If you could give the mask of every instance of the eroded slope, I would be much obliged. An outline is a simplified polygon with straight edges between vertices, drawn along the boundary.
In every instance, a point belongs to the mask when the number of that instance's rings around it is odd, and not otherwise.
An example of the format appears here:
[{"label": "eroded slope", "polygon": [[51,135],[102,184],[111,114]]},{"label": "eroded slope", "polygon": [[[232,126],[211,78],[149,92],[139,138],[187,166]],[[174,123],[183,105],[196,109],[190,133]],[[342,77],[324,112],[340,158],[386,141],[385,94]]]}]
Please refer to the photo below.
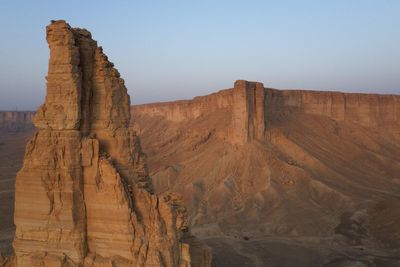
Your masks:
[{"label": "eroded slope", "polygon": [[[271,242],[271,237],[299,242],[298,256],[318,239],[321,249],[312,248],[317,255],[313,264],[328,264],[338,258],[338,264],[348,257],[334,251],[342,249],[374,267],[374,253],[383,253],[382,258],[392,259],[399,247],[400,232],[398,226],[400,218],[399,207],[400,195],[399,96],[388,96],[263,89],[261,94],[260,84],[237,81],[234,89],[192,100],[135,106],[133,110],[137,129],[144,137],[142,143],[148,155],[150,171],[154,181],[156,191],[167,192],[171,190],[182,192],[186,203],[189,207],[191,222],[197,234],[210,239],[212,245],[221,251],[226,238],[240,243],[273,246],[282,241]],[[257,261],[246,254],[245,258],[256,265]],[[262,249],[254,251],[254,255],[262,255]],[[222,259],[215,255],[221,264]],[[355,253],[362,249],[361,255]],[[251,255],[251,249],[246,248]]]}]

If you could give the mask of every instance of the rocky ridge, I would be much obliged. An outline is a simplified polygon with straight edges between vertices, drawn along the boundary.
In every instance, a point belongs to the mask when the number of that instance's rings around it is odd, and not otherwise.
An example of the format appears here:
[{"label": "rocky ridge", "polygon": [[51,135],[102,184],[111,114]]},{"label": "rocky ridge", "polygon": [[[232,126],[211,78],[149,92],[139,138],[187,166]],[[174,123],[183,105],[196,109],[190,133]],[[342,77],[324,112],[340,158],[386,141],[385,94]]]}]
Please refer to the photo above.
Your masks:
[{"label": "rocky ridge", "polygon": [[65,266],[210,266],[211,257],[209,249],[197,241],[189,234],[185,209],[176,195],[170,194],[159,197],[153,193],[152,182],[148,174],[146,162],[138,137],[129,127],[130,119],[130,99],[120,75],[87,30],[71,27],[63,20],[52,22],[47,28],[47,39],[50,51],[46,101],[35,114],[34,123],[38,130],[27,146],[22,168],[17,175],[14,220],[16,227],[14,246],[15,258],[7,263],[18,267]]},{"label": "rocky ridge", "polygon": [[171,122],[182,122],[207,116],[221,110],[226,110],[230,115],[229,131],[225,133],[231,142],[242,143],[255,139],[263,140],[268,127],[268,123],[280,116],[297,113],[329,117],[334,120],[355,123],[365,127],[388,130],[399,133],[400,123],[400,97],[395,95],[387,95],[304,90],[281,90],[270,88],[265,88],[261,82],[251,82],[243,80],[237,80],[232,89],[225,89],[209,95],[196,97],[192,100],[184,100],[146,104],[132,106],[132,113],[140,116],[145,115],[153,117],[160,116]]},{"label": "rocky ridge", "polygon": [[295,90],[278,90],[264,87],[260,82],[236,81],[233,88],[189,100],[132,106],[136,130],[143,136],[142,144],[148,156],[149,168],[156,192],[178,191],[182,193],[188,209],[192,231],[214,248],[213,263],[218,266],[326,266],[398,266],[400,246],[399,214],[400,184],[400,96]]}]

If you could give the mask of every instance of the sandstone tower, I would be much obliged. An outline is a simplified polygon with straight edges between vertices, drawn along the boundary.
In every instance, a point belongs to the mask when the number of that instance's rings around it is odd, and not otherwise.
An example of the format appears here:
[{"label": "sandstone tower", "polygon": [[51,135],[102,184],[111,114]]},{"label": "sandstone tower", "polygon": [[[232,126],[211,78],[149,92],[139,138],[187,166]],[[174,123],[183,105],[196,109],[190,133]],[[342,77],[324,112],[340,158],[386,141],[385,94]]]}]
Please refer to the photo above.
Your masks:
[{"label": "sandstone tower", "polygon": [[27,146],[23,166],[16,178],[15,220],[16,234],[14,242],[15,258],[14,264],[19,267],[60,266],[203,266],[210,266],[210,250],[187,236],[186,210],[174,196],[157,197],[153,191],[139,139],[129,127],[130,119],[130,99],[123,81],[117,71],[86,29],[72,28],[64,21],[53,21],[47,28],[47,39],[50,49],[50,56],[47,80],[47,94],[45,104],[40,107],[34,118],[34,124],[39,129]]}]

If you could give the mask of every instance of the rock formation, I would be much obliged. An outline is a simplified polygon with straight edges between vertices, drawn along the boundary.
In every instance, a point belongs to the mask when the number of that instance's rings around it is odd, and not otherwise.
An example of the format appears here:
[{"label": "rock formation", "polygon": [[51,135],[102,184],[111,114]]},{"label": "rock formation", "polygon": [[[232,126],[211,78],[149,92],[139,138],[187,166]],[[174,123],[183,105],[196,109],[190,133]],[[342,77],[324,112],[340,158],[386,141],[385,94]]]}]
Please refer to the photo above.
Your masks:
[{"label": "rock formation", "polygon": [[35,113],[31,111],[0,111],[0,133],[9,133],[22,132],[26,132],[29,130],[33,130],[32,120],[34,116]]},{"label": "rock formation", "polygon": [[225,110],[229,117],[229,131],[224,134],[231,142],[242,144],[252,140],[264,140],[266,131],[269,124],[280,116],[292,113],[298,113],[328,117],[337,121],[355,123],[366,127],[397,132],[400,127],[400,97],[395,95],[387,95],[352,93],[332,92],[301,90],[279,90],[265,87],[261,82],[251,82],[243,80],[237,80],[232,89],[225,89],[209,95],[196,97],[192,100],[182,100],[171,102],[155,103],[132,106],[132,114],[150,116],[159,116],[173,122],[182,122],[214,114],[218,111]]},{"label": "rock formation", "polygon": [[152,182],[148,174],[145,157],[141,149],[139,137],[129,128],[130,118],[130,99],[120,75],[86,29],[72,28],[64,21],[53,21],[47,28],[47,39],[50,49],[50,56],[47,80],[47,92],[45,104],[40,107],[35,116],[34,123],[39,130],[27,145],[23,165],[16,179],[15,221],[16,231],[14,242],[15,266],[22,267],[57,266],[172,266],[210,266],[211,257],[209,249],[191,237],[187,229],[186,212],[175,195],[170,194],[159,197],[153,194]]},{"label": "rock formation", "polygon": [[386,266],[400,266],[400,230],[398,226],[400,221],[400,96],[392,95],[362,94],[297,90],[280,90],[265,88],[260,82],[236,81],[233,88],[188,100],[133,106],[132,112],[138,130],[143,137],[142,144],[148,156],[149,169],[156,192],[181,192],[188,209],[192,232],[212,247],[214,252],[213,263],[217,266]]},{"label": "rock formation", "polygon": [[34,118],[34,112],[30,111],[0,111],[0,125],[1,125],[8,122],[26,124],[30,124],[32,121],[33,116]]}]

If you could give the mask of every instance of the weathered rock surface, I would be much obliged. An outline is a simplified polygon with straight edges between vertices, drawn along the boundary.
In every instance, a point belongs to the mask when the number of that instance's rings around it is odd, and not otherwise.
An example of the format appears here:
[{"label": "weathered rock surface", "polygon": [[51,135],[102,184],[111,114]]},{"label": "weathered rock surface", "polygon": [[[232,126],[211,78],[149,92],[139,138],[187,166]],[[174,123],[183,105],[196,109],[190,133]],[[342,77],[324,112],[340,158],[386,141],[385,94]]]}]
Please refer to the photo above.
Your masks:
[{"label": "weathered rock surface", "polygon": [[137,129],[143,137],[142,144],[147,154],[150,172],[156,192],[180,191],[187,206],[193,232],[208,242],[215,252],[213,259],[215,266],[350,266],[362,263],[366,266],[399,266],[400,262],[400,208],[400,96],[268,89],[255,82],[237,81],[232,89],[226,89],[217,93],[184,101],[139,105],[132,108]]},{"label": "weathered rock surface", "polygon": [[[400,262],[399,194],[400,188],[400,162],[398,101],[400,96],[309,91],[264,89],[264,95],[257,93],[261,83],[238,81],[233,88],[189,100],[135,106],[131,109],[135,123],[142,136],[141,142],[146,152],[153,184],[156,192],[180,191],[187,206],[192,230],[213,248],[213,266],[219,266],[349,266],[363,264],[367,266],[398,266]],[[102,182],[90,180],[84,186],[85,190],[96,190],[95,198],[86,200],[91,211],[101,209],[104,201],[96,192],[112,197],[121,188],[114,178],[102,178]],[[21,140],[0,139],[1,178],[6,178],[7,182],[0,185],[11,184],[12,171],[6,162],[17,162],[9,155]],[[182,244],[182,260],[192,251],[191,261],[201,262],[210,258],[196,242],[190,242],[190,246]],[[100,141],[86,138],[82,145],[85,157],[81,162],[88,162],[89,152]],[[0,201],[9,201],[13,192],[11,187],[0,195]],[[104,162],[98,164],[114,177],[108,166],[108,155],[103,155]],[[94,245],[109,239],[91,234]],[[7,213],[0,213],[0,226],[11,225],[11,220],[2,221]],[[126,220],[123,216],[112,216],[113,224]],[[116,190],[104,191],[104,184],[115,184]],[[99,225],[92,222],[90,228],[99,233]],[[181,201],[173,195],[168,194],[166,200]],[[105,260],[97,254],[96,261]],[[114,206],[113,214],[119,212]],[[110,232],[104,231],[106,238]],[[91,255],[86,261],[90,264]],[[85,171],[91,173],[91,167]],[[194,252],[199,246],[200,252]]]},{"label": "weathered rock surface", "polygon": [[230,142],[241,143],[253,140],[264,140],[268,124],[282,116],[295,113],[328,117],[336,121],[343,122],[355,123],[365,127],[379,129],[399,134],[400,124],[400,97],[395,95],[387,95],[352,93],[332,92],[301,90],[281,90],[265,88],[262,83],[237,80],[232,89],[225,89],[209,95],[196,97],[192,100],[185,100],[137,105],[132,107],[132,115],[155,117],[159,116],[169,121],[178,123],[214,114],[223,110],[228,113],[229,127],[223,135],[228,138]]},{"label": "weathered rock surface", "polygon": [[40,107],[35,116],[34,123],[39,130],[27,145],[23,165],[16,179],[15,220],[16,232],[14,241],[15,267],[58,266],[209,266],[211,259],[210,250],[193,239],[187,230],[186,210],[181,205],[179,198],[168,195],[159,197],[153,193],[152,182],[148,174],[145,157],[141,149],[138,137],[130,128],[130,100],[123,80],[86,29],[71,28],[65,21],[53,21],[47,28],[47,39],[50,49],[49,69],[47,78],[47,92],[45,104]]}]

